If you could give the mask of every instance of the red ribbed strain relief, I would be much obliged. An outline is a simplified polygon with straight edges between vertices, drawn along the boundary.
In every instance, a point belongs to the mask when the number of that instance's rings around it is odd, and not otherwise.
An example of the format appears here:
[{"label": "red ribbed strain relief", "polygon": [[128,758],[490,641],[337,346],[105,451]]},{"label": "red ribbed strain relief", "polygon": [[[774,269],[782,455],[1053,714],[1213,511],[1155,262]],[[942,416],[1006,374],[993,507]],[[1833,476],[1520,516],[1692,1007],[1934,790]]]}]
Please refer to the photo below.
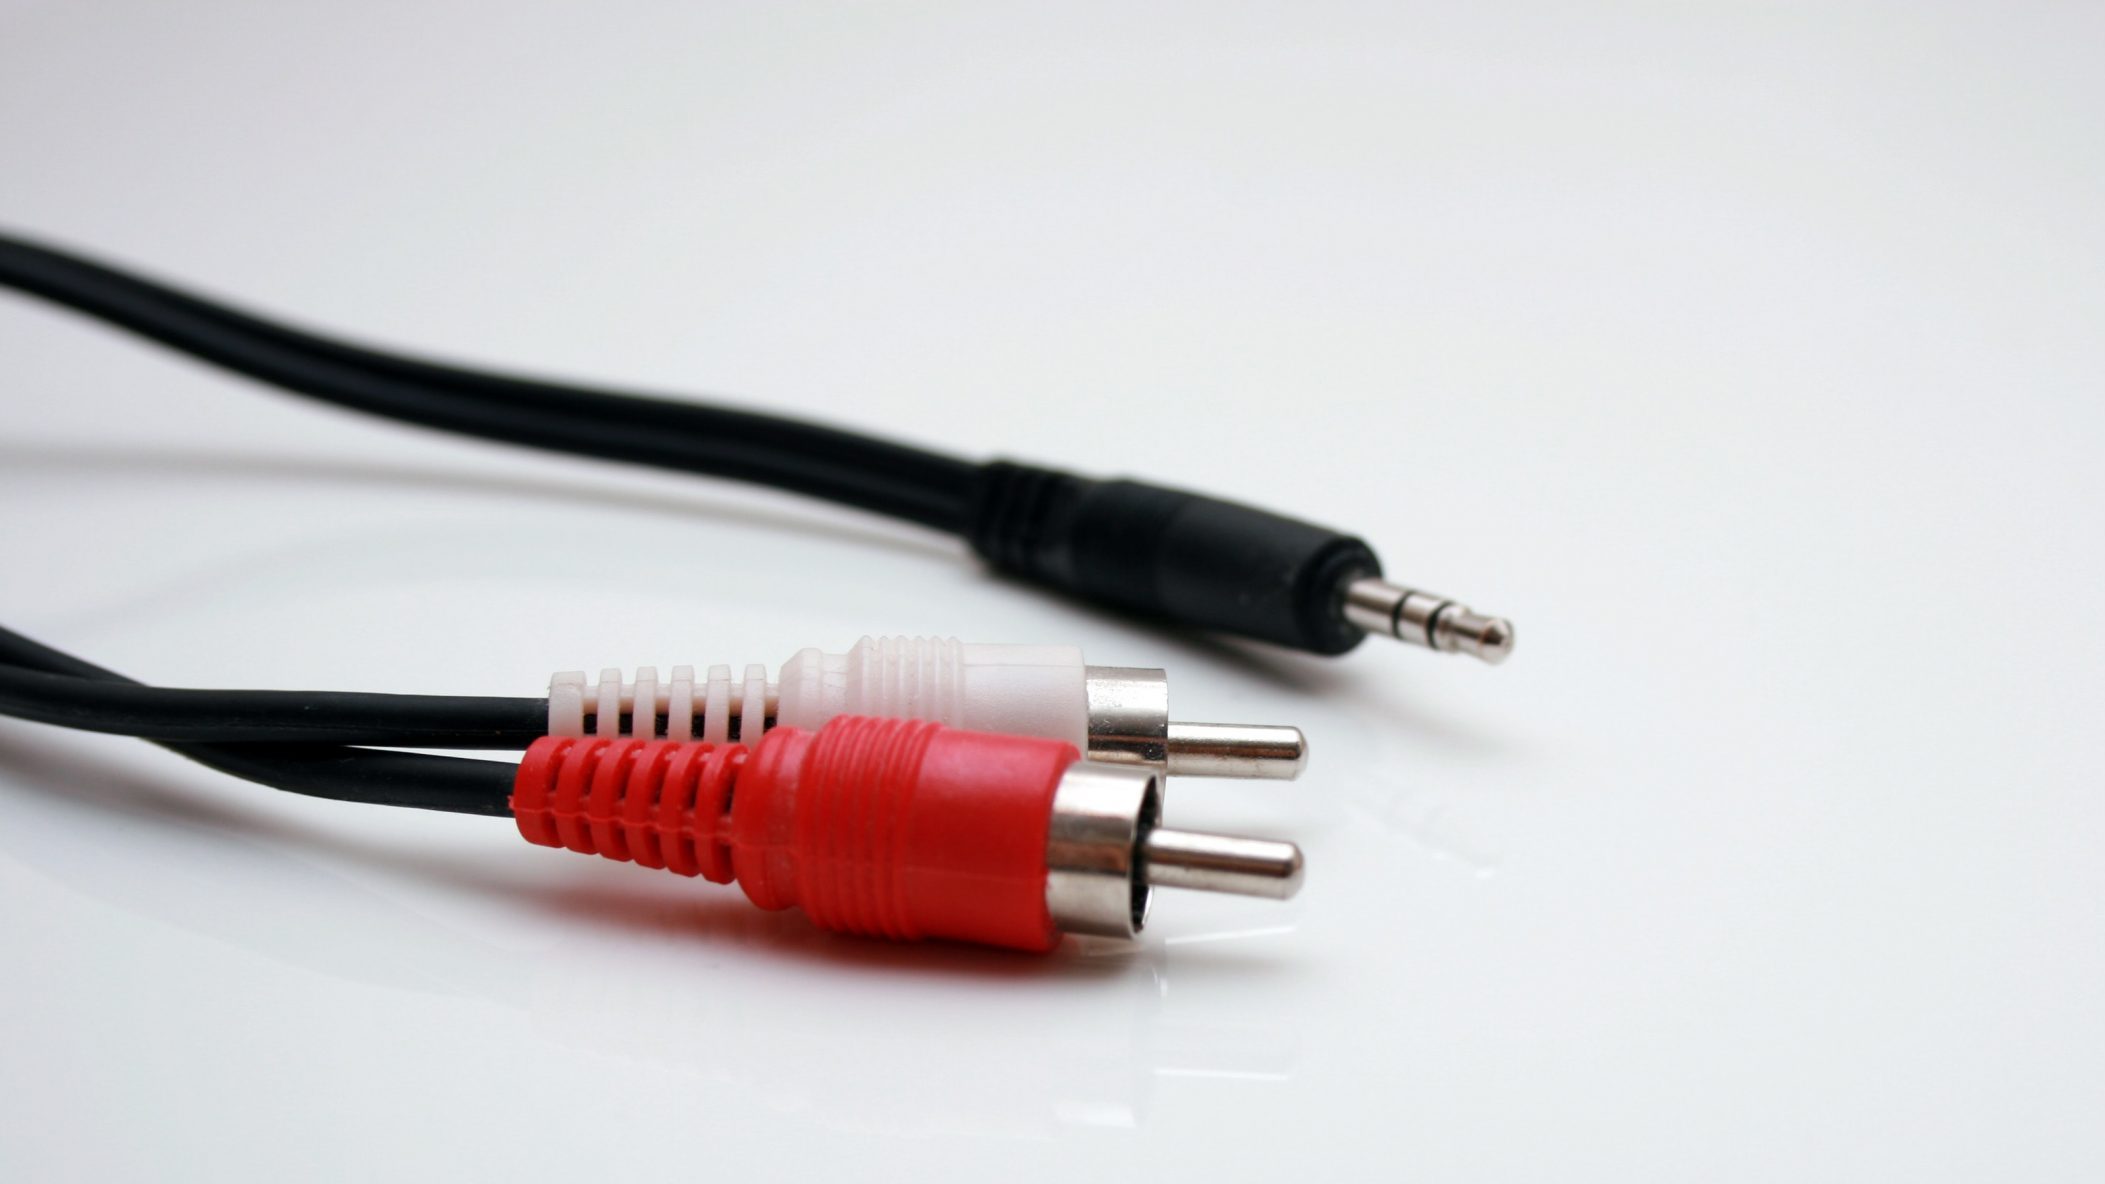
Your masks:
[{"label": "red ribbed strain relief", "polygon": [[531,842],[738,884],[756,905],[773,910],[801,906],[820,927],[891,938],[943,937],[1034,950],[1050,949],[1059,939],[1046,903],[1046,844],[1053,798],[1065,770],[1080,757],[1075,747],[1058,741],[957,731],[924,721],[838,717],[814,734],[790,727],[774,729],[756,747],[648,740],[544,738],[531,746],[518,770],[512,801],[520,833]]},{"label": "red ribbed strain relief", "polygon": [[1059,741],[959,731],[923,722],[839,716],[814,735],[786,727],[770,733],[756,749],[741,781],[731,815],[736,878],[750,899],[762,908],[803,907],[815,922],[827,928],[894,938],[943,937],[1035,950],[1049,949],[1059,940],[1045,901],[1045,852],[1053,796],[1066,769],[1080,757],[1075,747]]},{"label": "red ribbed strain relief", "polygon": [[511,802],[521,835],[531,842],[726,882],[733,878],[726,815],[747,752],[742,746],[636,740],[546,738],[536,741],[521,761]]},{"label": "red ribbed strain relief", "polygon": [[903,896],[900,844],[916,787],[922,756],[942,726],[928,721],[848,717],[820,731],[806,753],[801,775],[797,831],[800,847],[809,856],[801,862],[801,904],[814,921],[824,927],[898,939],[922,937],[908,914]]}]

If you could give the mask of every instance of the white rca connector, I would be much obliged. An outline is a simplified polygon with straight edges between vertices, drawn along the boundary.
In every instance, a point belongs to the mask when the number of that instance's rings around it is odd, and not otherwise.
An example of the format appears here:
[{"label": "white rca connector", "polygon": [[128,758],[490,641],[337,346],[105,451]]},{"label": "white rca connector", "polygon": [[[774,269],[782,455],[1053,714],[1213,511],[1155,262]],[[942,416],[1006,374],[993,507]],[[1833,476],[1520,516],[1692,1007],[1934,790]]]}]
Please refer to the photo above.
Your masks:
[{"label": "white rca connector", "polygon": [[1072,743],[1092,760],[1145,765],[1167,774],[1292,779],[1306,766],[1306,742],[1297,727],[1197,724],[1170,721],[1166,674],[1159,669],[1088,667],[1078,647],[966,644],[950,638],[863,638],[845,655],[806,648],[784,663],[775,681],[763,665],[749,665],[737,676],[730,665],[711,666],[699,680],[692,666],[676,666],[662,682],[655,667],[638,668],[632,681],[610,667],[593,686],[583,672],[559,672],[549,684],[549,733],[563,737],[648,735],[667,739],[754,743],[774,725],[814,729],[835,716],[849,714],[925,719],[968,730],[1046,737]]}]

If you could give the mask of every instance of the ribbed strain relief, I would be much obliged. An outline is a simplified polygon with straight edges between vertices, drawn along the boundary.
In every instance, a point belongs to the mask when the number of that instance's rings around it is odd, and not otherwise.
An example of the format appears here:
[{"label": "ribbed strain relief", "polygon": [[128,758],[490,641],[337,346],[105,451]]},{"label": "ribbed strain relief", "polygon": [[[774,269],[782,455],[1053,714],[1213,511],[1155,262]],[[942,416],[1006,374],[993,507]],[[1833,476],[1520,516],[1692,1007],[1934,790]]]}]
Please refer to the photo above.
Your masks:
[{"label": "ribbed strain relief", "polygon": [[889,637],[861,642],[851,654],[850,673],[860,684],[851,688],[847,706],[855,713],[930,720],[955,723],[963,716],[963,644],[953,638]]},{"label": "ribbed strain relief", "polygon": [[902,824],[909,817],[922,759],[942,727],[927,721],[843,716],[816,734],[799,776],[796,827],[800,857],[797,865],[798,899],[809,916],[822,927],[899,939],[920,938],[905,897],[903,847],[908,837]]},{"label": "ribbed strain relief", "polygon": [[1056,517],[1078,494],[1085,480],[1068,473],[996,460],[981,467],[974,493],[967,536],[975,552],[998,569],[1021,573],[1039,573],[1042,569],[1041,557],[1051,541]]},{"label": "ribbed strain relief", "polygon": [[710,666],[699,679],[693,666],[674,666],[668,679],[661,680],[656,667],[639,667],[631,680],[618,668],[604,668],[595,684],[581,671],[558,672],[550,680],[548,734],[574,738],[590,735],[606,738],[636,737],[754,744],[775,721],[779,693],[765,666],[752,663],[736,676],[729,665]]},{"label": "ribbed strain relief", "polygon": [[515,780],[512,807],[520,832],[528,841],[726,883],[733,878],[728,811],[748,750],[742,746],[627,739],[543,737],[527,750]]}]

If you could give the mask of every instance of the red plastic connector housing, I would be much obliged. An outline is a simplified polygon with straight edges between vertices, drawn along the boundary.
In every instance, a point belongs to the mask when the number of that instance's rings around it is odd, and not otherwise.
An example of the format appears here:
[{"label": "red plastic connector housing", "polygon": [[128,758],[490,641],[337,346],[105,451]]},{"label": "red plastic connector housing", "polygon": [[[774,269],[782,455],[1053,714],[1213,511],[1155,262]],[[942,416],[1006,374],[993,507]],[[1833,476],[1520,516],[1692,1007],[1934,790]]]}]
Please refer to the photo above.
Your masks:
[{"label": "red plastic connector housing", "polygon": [[1061,938],[1047,902],[1047,843],[1056,791],[1081,754],[1068,742],[958,731],[923,721],[850,717],[836,718],[815,732],[779,727],[753,748],[697,742],[545,738],[532,745],[519,768],[511,802],[521,834],[530,841],[726,883],[736,881],[754,904],[770,910],[799,906],[823,928],[896,939],[945,938],[1036,951],[1050,950]]}]

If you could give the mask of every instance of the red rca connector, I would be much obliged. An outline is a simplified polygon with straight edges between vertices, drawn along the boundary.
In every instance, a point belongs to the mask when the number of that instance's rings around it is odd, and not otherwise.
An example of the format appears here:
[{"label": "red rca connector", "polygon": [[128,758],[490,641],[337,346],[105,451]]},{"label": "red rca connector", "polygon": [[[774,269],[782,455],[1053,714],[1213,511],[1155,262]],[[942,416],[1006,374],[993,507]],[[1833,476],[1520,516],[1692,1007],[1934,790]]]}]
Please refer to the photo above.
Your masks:
[{"label": "red rca connector", "polygon": [[515,779],[512,806],[521,834],[536,843],[740,885],[751,902],[767,910],[800,906],[821,928],[896,939],[945,938],[1036,951],[1053,949],[1064,931],[1132,938],[1144,924],[1152,887],[1165,885],[1279,898],[1292,896],[1302,880],[1302,856],[1292,843],[1180,831],[1157,825],[1161,798],[1157,773],[1145,768],[1084,762],[1074,745],[1055,740],[954,730],[926,721],[841,715],[815,731],[780,726],[754,746],[640,739],[544,738],[529,748]]}]

